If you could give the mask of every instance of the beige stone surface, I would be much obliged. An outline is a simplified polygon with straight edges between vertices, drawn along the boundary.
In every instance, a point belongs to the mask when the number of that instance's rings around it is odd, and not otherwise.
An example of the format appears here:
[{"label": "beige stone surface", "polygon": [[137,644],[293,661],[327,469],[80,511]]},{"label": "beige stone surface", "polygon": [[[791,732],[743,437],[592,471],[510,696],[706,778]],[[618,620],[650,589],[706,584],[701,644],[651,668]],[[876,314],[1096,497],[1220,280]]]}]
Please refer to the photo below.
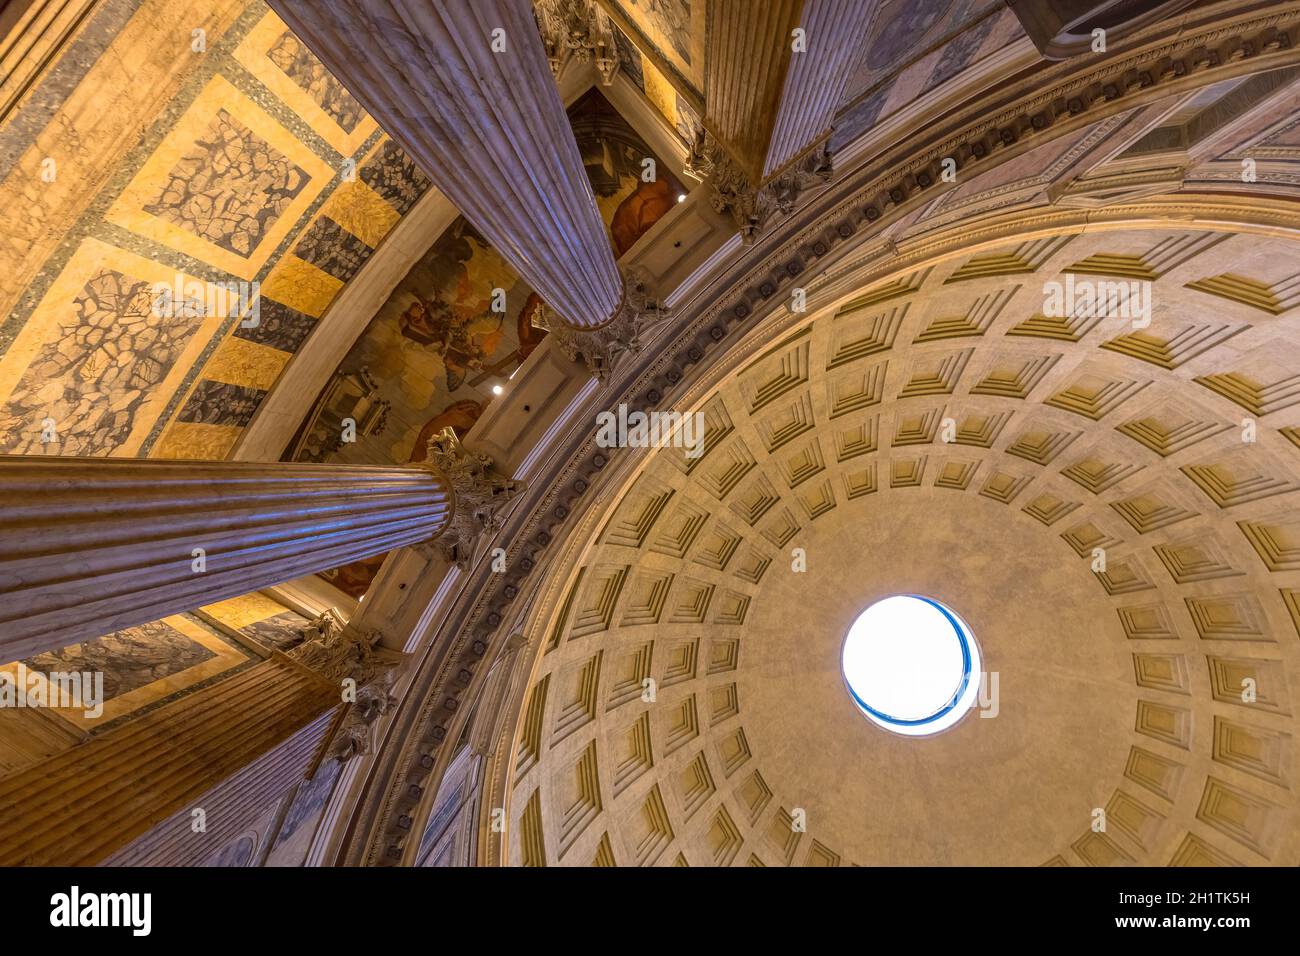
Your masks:
[{"label": "beige stone surface", "polygon": [[[1300,680],[1296,495],[1300,450],[1293,441],[1300,336],[1288,297],[1293,242],[1182,225],[1042,234],[897,268],[742,350],[716,387],[695,390],[710,429],[704,456],[691,463],[679,448],[657,450],[592,522],[593,535],[571,562],[565,601],[535,628],[539,659],[517,729],[509,862],[585,864],[605,853],[619,864],[1036,864],[1189,863],[1208,857],[1258,864],[1291,860],[1297,847],[1292,693]],[[943,600],[968,621],[1000,686],[997,717],[970,716],[934,738],[897,738],[859,716],[843,685],[837,657],[849,624],[870,602],[892,593],[923,593]],[[1045,318],[1049,283],[1138,276],[1150,283],[1151,325],[1122,314]],[[791,571],[793,548],[805,549],[808,571]],[[655,701],[639,699],[644,678],[658,682]],[[807,832],[791,830],[789,813],[804,810]],[[1258,699],[1242,700],[1243,679],[1256,681]],[[1097,809],[1108,815],[1105,833],[1091,830]]]}]

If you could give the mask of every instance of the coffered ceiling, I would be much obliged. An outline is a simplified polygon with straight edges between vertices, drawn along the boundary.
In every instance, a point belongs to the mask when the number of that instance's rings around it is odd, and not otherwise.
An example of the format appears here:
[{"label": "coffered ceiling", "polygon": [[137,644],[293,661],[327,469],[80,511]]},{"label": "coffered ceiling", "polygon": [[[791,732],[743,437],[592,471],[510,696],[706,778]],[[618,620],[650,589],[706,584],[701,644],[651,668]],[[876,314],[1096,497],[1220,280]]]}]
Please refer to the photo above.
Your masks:
[{"label": "coffered ceiling", "polygon": [[[698,402],[708,421],[707,453],[692,461],[679,449],[658,450],[612,502],[571,571],[562,601],[535,633],[539,658],[518,731],[511,805],[511,863],[805,864],[1264,863],[1293,859],[1297,845],[1292,695],[1300,680],[1300,354],[1294,241],[1184,227],[1049,234],[932,262],[856,289],[746,360]],[[940,597],[969,622],[999,683],[996,705],[929,740],[893,737],[861,718],[841,683],[838,653],[849,624],[874,599],[908,591]],[[1149,282],[1153,321],[1141,329],[1126,317],[1044,316],[1048,283]],[[655,701],[642,700],[644,679],[658,683]],[[1092,830],[1098,807],[1109,821],[1104,833]]]}]

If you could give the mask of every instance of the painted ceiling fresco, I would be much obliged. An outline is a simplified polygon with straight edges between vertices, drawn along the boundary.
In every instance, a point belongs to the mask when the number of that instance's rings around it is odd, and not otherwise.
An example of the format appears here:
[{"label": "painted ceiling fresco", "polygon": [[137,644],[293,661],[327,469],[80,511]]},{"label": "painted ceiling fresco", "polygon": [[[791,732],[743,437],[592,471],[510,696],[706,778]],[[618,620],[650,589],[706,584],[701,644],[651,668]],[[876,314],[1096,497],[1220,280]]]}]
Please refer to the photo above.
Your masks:
[{"label": "painted ceiling fresco", "polygon": [[[530,324],[541,300],[463,217],[458,217],[409,271],[351,349],[290,451],[294,459],[354,463],[405,463],[424,459],[428,438],[449,424],[462,434],[470,428],[492,397],[491,386],[506,380],[545,335]],[[683,186],[595,87],[569,108],[569,119],[616,257],[621,255],[674,205]],[[355,442],[340,444],[333,424],[352,411],[356,390],[335,387],[341,381],[358,382],[371,408],[380,403],[385,410],[368,434],[359,432]],[[383,559],[378,557],[323,576],[354,597],[363,592]],[[642,181],[642,161],[655,158],[655,181]],[[504,311],[492,311],[494,289],[504,290]],[[330,415],[331,396],[350,404]]]},{"label": "painted ceiling fresco", "polygon": [[637,34],[635,41],[640,49],[652,48],[674,72],[702,97],[705,37],[706,0],[610,0],[607,4],[623,14],[630,29]]},{"label": "painted ceiling fresco", "polygon": [[[6,240],[0,251],[0,453],[197,458],[224,458],[289,360],[303,343],[328,305],[430,184],[261,0],[226,0],[202,6],[180,0],[107,0],[25,101],[0,119],[0,155],[14,162],[0,185]],[[176,290],[175,307],[159,307],[159,286]],[[114,112],[129,118],[105,130]],[[256,313],[248,306],[260,290]]]},{"label": "painted ceiling fresco", "polygon": [[848,83],[831,146],[836,149],[856,138],[878,120],[902,108],[975,63],[1024,35],[1016,16],[999,0],[883,0],[877,13],[862,58]]}]

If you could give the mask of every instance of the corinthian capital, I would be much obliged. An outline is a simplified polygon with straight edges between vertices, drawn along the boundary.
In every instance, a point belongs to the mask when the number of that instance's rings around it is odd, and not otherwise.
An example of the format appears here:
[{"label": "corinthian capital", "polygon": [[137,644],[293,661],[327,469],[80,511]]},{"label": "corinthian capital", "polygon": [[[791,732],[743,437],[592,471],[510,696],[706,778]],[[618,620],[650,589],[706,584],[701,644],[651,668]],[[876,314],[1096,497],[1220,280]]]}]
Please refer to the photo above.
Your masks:
[{"label": "corinthian capital", "polygon": [[607,15],[591,0],[535,0],[534,12],[553,75],[558,78],[571,57],[581,63],[593,61],[601,76],[603,85],[611,85],[619,63],[617,48],[613,38],[612,25]]},{"label": "corinthian capital", "polygon": [[330,756],[343,760],[371,751],[372,725],[397,703],[390,694],[403,660],[402,654],[379,647],[381,633],[377,630],[364,630],[344,623],[336,610],[329,608],[302,630],[304,642],[288,653],[292,658],[329,680],[339,682],[341,700],[350,706],[330,745]]},{"label": "corinthian capital", "polygon": [[452,516],[446,529],[429,543],[447,560],[466,570],[473,561],[479,541],[499,528],[499,513],[506,503],[525,488],[525,484],[497,472],[490,456],[465,449],[449,426],[431,438],[428,445],[427,463],[445,478],[451,487],[454,496]]},{"label": "corinthian capital", "polygon": [[535,314],[534,325],[550,333],[563,354],[571,361],[583,360],[596,379],[603,382],[625,356],[638,354],[642,350],[644,333],[660,324],[670,316],[670,311],[662,305],[651,291],[647,275],[640,269],[625,268],[623,298],[613,317],[602,326],[591,330],[579,330],[565,325],[556,313],[545,305]]},{"label": "corinthian capital", "polygon": [[711,206],[719,213],[729,215],[736,224],[745,243],[752,243],[767,225],[777,217],[791,214],[803,196],[819,189],[829,183],[833,172],[833,164],[827,139],[788,165],[764,183],[756,186],[734,160],[706,134],[701,133],[688,156],[688,162],[693,168],[709,177]]},{"label": "corinthian capital", "polygon": [[344,623],[337,610],[330,608],[301,630],[304,641],[289,652],[291,657],[330,680],[353,679],[359,684],[369,681],[390,662],[384,650],[378,646],[381,636],[378,630],[364,631]]}]

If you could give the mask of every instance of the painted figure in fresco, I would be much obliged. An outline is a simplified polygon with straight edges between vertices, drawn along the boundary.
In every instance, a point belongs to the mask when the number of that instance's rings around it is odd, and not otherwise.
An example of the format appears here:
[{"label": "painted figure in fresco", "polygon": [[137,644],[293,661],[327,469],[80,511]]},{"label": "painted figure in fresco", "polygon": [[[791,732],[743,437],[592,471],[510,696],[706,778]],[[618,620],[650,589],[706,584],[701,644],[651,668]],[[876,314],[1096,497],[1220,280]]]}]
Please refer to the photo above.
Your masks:
[{"label": "painted figure in fresco", "polygon": [[497,350],[502,336],[505,315],[491,312],[493,288],[511,289],[518,281],[470,224],[461,217],[447,230],[413,268],[399,288],[399,295],[408,303],[397,319],[400,335],[434,351],[444,363],[448,393],[457,391],[472,371],[481,371]]},{"label": "painted figure in fresco", "polygon": [[690,50],[690,0],[631,0],[633,8],[643,10],[648,19],[652,21],[671,44],[677,55],[687,64],[691,63]]},{"label": "painted figure in fresco", "polygon": [[429,419],[421,429],[412,447],[408,462],[419,462],[427,459],[429,440],[449,425],[458,439],[462,440],[483,412],[484,403],[470,399],[463,399],[447,405],[440,413]]},{"label": "painted figure in fresco", "polygon": [[470,335],[465,323],[457,320],[450,306],[440,299],[428,299],[421,296],[406,309],[398,319],[402,336],[433,348],[444,361],[448,392],[454,392],[463,384],[468,370],[481,370],[489,353],[480,343],[480,337]]}]

